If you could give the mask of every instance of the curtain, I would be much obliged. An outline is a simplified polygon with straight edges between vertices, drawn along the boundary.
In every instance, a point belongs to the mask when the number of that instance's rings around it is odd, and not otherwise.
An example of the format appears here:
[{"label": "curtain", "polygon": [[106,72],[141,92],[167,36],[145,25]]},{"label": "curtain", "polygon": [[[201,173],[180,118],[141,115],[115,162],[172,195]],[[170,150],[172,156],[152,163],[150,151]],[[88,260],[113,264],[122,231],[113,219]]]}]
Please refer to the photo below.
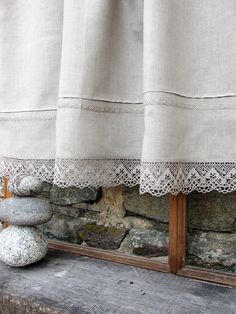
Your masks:
[{"label": "curtain", "polygon": [[140,193],[148,192],[157,196],[167,193],[190,192],[194,190],[205,192],[213,190],[228,192],[236,190],[236,1],[232,0],[88,0],[0,0],[0,140],[1,174],[10,177],[17,173],[28,173],[62,187],[111,186],[122,184],[129,186],[140,184]]}]

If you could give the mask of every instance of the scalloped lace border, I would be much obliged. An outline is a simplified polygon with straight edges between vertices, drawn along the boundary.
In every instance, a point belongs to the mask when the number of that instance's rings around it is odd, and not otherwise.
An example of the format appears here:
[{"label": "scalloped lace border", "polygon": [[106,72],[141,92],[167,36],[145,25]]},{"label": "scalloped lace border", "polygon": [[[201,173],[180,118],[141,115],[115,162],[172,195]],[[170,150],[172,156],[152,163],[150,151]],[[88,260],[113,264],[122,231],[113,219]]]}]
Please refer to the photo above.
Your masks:
[{"label": "scalloped lace border", "polygon": [[56,184],[61,187],[75,186],[81,188],[89,186],[97,186],[109,187],[123,184],[131,187],[140,183],[140,193],[142,194],[147,192],[156,196],[160,196],[170,192],[175,195],[181,192],[187,194],[195,190],[201,192],[208,192],[215,190],[223,193],[227,193],[236,190],[236,163],[228,162],[198,162],[194,163],[166,162],[142,162],[137,159],[110,159],[106,160],[96,159],[88,160],[66,159],[47,160],[31,159],[26,160],[20,159],[5,158],[0,161],[0,174],[10,177],[18,173],[30,174],[38,177],[43,181]]}]

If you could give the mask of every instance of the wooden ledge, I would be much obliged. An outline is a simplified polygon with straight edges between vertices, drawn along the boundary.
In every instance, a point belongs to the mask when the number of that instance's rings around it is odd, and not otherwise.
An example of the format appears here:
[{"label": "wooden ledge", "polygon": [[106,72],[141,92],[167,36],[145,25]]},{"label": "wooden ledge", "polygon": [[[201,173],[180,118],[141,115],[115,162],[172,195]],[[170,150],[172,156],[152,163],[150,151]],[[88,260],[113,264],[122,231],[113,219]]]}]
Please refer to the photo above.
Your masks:
[{"label": "wooden ledge", "polygon": [[215,270],[211,270],[209,269],[192,266],[185,266],[177,272],[177,276],[178,275],[186,277],[193,278],[205,281],[233,287],[236,287],[236,275],[233,274],[229,274]]},{"label": "wooden ledge", "polygon": [[121,253],[108,250],[98,249],[80,245],[63,242],[59,241],[51,240],[49,242],[49,248],[80,255],[97,258],[110,261],[117,263],[139,267],[164,272],[169,272],[169,267],[167,263],[158,262],[147,258],[146,257],[130,256]]}]

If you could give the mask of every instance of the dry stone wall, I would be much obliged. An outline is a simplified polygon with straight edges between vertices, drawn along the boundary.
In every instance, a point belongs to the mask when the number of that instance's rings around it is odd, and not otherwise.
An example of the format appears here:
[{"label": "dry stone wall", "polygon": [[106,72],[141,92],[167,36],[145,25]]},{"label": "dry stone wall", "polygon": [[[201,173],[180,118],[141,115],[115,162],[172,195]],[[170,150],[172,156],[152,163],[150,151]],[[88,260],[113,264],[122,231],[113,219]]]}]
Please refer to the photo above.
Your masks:
[{"label": "dry stone wall", "polygon": [[[49,238],[109,250],[115,250],[130,255],[144,256],[157,260],[166,261],[168,254],[168,196],[155,197],[148,194],[140,195],[138,187],[128,188],[123,186],[111,188],[89,188],[81,189],[72,187],[63,189],[45,183],[41,196],[50,201],[54,214],[53,219],[40,227]],[[236,191],[225,195],[215,192],[204,194],[194,192],[187,196],[188,218],[187,263],[204,267],[236,272]],[[0,177],[0,194],[3,193],[3,183]]]},{"label": "dry stone wall", "polygon": [[[98,189],[90,188],[82,189],[74,188],[62,189],[45,184],[43,195],[51,202],[54,213],[53,219],[41,227],[49,238],[111,250],[116,250],[125,254],[143,256],[166,262],[168,254],[168,196],[155,197],[148,194],[140,195],[138,187],[130,188],[125,187],[103,188]],[[236,192],[225,195],[214,192],[203,194],[194,192],[187,197],[188,211],[187,263],[200,266],[236,272]]]}]

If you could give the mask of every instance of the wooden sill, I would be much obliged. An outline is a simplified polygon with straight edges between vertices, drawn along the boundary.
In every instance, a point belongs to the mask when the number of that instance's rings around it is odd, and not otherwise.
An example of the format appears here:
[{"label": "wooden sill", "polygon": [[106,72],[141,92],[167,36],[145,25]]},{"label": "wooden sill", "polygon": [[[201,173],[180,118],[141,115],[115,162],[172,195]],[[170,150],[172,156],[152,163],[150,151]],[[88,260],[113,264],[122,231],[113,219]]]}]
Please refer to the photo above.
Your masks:
[{"label": "wooden sill", "polygon": [[215,270],[211,270],[209,269],[192,266],[185,266],[177,272],[177,275],[181,275],[181,276],[193,278],[205,281],[233,287],[236,287],[236,275],[232,274],[229,273],[229,274]]},{"label": "wooden sill", "polygon": [[109,250],[98,249],[80,245],[74,244],[53,240],[49,240],[49,248],[56,249],[62,251],[80,255],[111,261],[117,263],[125,264],[148,269],[155,270],[163,272],[169,272],[169,267],[167,263],[165,263],[154,261],[145,257],[131,256]]}]

